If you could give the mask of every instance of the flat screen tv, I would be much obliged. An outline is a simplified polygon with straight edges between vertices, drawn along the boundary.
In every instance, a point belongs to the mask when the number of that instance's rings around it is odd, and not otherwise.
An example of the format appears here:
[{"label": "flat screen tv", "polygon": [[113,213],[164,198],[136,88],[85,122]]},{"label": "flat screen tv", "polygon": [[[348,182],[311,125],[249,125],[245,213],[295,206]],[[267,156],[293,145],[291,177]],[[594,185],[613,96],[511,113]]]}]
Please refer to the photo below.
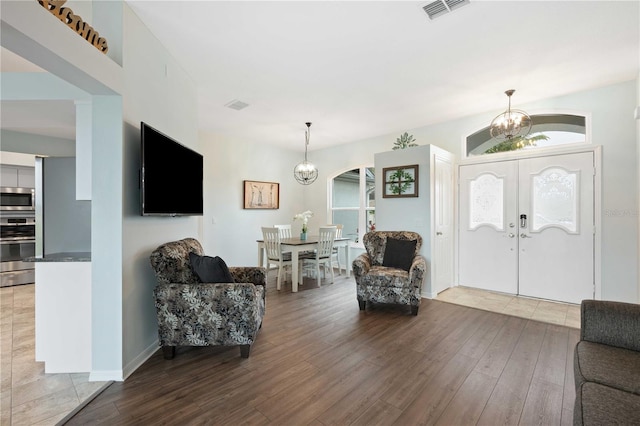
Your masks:
[{"label": "flat screen tv", "polygon": [[178,216],[203,215],[203,156],[188,148],[141,121],[141,215],[146,216]]}]

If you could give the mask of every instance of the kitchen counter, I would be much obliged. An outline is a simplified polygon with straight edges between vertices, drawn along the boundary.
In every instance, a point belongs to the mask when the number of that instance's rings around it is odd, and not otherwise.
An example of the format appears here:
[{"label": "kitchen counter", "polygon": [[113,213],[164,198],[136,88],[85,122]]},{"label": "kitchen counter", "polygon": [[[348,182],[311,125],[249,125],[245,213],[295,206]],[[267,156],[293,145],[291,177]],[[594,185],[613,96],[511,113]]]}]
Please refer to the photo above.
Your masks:
[{"label": "kitchen counter", "polygon": [[25,261],[34,262],[35,270],[35,360],[44,363],[45,373],[82,373],[91,372],[91,307],[92,303],[91,294],[91,252],[61,252],[48,254],[42,257],[26,257]]},{"label": "kitchen counter", "polygon": [[28,262],[91,262],[91,252],[61,252],[57,253],[53,253],[41,257],[34,256],[23,259],[23,261]]}]

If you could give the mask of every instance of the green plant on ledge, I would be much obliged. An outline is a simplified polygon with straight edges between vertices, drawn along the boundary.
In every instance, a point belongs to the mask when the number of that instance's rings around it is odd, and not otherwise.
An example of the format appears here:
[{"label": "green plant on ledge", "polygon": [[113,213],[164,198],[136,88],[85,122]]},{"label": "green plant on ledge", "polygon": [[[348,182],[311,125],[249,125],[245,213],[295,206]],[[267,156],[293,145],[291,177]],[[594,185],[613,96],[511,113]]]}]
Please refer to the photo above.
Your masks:
[{"label": "green plant on ledge", "polygon": [[412,142],[415,142],[415,138],[411,135],[409,135],[406,131],[403,135],[402,133],[399,138],[398,137],[395,143],[394,142],[393,150],[404,149],[410,147],[414,147],[419,145],[417,144]]},{"label": "green plant on ledge", "polygon": [[539,134],[527,137],[518,136],[501,142],[486,150],[484,154],[513,151],[522,149],[528,146],[536,146],[536,141],[544,140],[548,140],[550,138],[543,134]]}]

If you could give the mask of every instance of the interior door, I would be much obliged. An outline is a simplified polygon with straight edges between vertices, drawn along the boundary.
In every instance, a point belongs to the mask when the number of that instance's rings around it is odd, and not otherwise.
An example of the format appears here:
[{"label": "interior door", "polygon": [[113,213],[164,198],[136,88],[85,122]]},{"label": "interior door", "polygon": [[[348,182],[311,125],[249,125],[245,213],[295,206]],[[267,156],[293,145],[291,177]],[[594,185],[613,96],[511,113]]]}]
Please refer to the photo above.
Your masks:
[{"label": "interior door", "polygon": [[517,294],[518,288],[518,270],[517,205],[517,179],[518,161],[509,161],[461,166],[459,178],[460,194],[459,225],[459,281],[461,285],[495,291]]},{"label": "interior door", "polygon": [[438,293],[450,287],[454,280],[454,267],[453,263],[454,253],[454,216],[453,165],[451,159],[440,156],[436,154],[434,160],[434,213],[435,231],[432,267],[434,271],[434,291]]},{"label": "interior door", "polygon": [[519,196],[519,214],[528,217],[519,228],[519,294],[529,296],[573,303],[593,298],[594,286],[594,168],[593,152],[535,158],[520,161],[519,170],[520,191]]}]

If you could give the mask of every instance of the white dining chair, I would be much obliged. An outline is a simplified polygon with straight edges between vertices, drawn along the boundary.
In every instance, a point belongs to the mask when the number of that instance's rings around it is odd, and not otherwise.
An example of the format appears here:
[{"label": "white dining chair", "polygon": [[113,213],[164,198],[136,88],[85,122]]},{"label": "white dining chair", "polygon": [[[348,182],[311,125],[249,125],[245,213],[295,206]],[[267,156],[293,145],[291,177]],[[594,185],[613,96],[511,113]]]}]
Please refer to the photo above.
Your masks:
[{"label": "white dining chair", "polygon": [[334,283],[334,274],[332,266],[332,255],[334,242],[337,230],[336,226],[319,227],[319,229],[317,249],[313,252],[305,253],[300,254],[299,258],[302,263],[303,268],[299,270],[303,271],[305,264],[312,264],[315,268],[315,274],[317,282],[317,286],[320,287],[321,283],[320,272],[320,265],[323,264],[323,276],[326,280],[326,269],[329,268],[331,273],[331,283]]},{"label": "white dining chair", "polygon": [[[338,273],[340,276],[341,272],[341,267],[340,260],[339,251],[337,247],[334,247],[332,251],[332,261],[331,266],[333,269],[333,262],[336,262],[338,267]],[[329,227],[334,226],[336,227],[336,234],[335,238],[342,238],[343,226],[343,224],[328,224],[325,226]]]},{"label": "white dining chair", "polygon": [[268,275],[270,270],[278,269],[276,289],[280,290],[283,276],[286,272],[287,267],[290,269],[292,265],[291,253],[283,253],[281,247],[281,243],[280,230],[275,227],[262,227],[263,238],[267,261],[267,283],[268,281]]},{"label": "white dining chair", "polygon": [[280,233],[280,238],[282,239],[287,238],[291,238],[292,234],[292,228],[291,224],[288,224],[278,225],[277,224],[273,226],[278,229]]}]

